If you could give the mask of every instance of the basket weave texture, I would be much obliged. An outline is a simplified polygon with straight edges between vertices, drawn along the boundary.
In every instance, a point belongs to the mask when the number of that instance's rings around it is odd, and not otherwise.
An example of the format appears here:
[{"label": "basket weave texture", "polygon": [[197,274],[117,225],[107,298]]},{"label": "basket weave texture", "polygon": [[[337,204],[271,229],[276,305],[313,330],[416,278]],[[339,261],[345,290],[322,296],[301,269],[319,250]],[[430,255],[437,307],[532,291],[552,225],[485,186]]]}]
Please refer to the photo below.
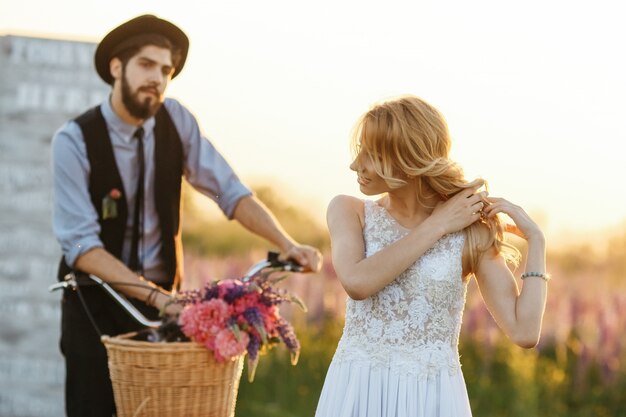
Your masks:
[{"label": "basket weave texture", "polygon": [[238,389],[243,365],[243,355],[230,361],[219,363],[215,361],[212,354],[203,346],[194,342],[154,343],[129,339],[136,333],[130,333],[114,337],[103,336],[102,341],[107,349],[109,370],[113,388],[118,417],[233,417]]}]

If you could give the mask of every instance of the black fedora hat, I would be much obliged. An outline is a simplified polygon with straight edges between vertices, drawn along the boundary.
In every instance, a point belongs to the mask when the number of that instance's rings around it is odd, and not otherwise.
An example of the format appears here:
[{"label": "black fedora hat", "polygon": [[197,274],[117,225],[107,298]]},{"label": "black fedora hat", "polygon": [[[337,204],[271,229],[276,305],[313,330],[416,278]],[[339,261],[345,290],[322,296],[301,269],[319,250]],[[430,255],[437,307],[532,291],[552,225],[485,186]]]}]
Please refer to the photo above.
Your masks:
[{"label": "black fedora hat", "polygon": [[105,36],[98,45],[95,54],[95,63],[96,69],[99,75],[106,83],[113,84],[113,78],[110,73],[109,65],[114,53],[119,52],[118,47],[121,43],[135,36],[145,34],[158,34],[164,36],[174,45],[180,49],[180,61],[175,68],[172,78],[176,77],[181,71],[184,65],[186,59],[189,46],[189,39],[182,30],[170,22],[159,18],[153,15],[143,15],[132,19],[122,24],[114,29]]}]

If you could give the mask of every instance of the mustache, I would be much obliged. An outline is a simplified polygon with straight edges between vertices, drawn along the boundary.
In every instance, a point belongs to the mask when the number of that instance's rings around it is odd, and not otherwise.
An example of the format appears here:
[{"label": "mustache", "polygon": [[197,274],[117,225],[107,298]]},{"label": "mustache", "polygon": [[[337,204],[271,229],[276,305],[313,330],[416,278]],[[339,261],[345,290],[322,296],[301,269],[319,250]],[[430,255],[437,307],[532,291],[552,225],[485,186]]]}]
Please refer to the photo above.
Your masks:
[{"label": "mustache", "polygon": [[138,91],[144,92],[151,93],[155,95],[160,96],[160,93],[157,87],[151,86],[144,86],[138,88]]}]

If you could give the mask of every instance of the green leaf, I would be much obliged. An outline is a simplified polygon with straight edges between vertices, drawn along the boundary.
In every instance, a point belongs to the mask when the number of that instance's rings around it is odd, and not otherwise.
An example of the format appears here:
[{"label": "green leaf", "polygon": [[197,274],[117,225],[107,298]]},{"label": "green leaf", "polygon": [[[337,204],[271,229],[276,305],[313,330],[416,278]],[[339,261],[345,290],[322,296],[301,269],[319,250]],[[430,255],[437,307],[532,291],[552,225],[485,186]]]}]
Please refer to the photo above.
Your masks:
[{"label": "green leaf", "polygon": [[257,367],[259,360],[259,356],[258,353],[256,359],[252,360],[250,356],[248,354],[248,380],[251,384],[254,380],[254,379]]},{"label": "green leaf", "polygon": [[298,363],[300,351],[298,348],[297,350],[291,351],[290,350],[291,364],[295,366]]},{"label": "green leaf", "polygon": [[117,202],[108,195],[103,198],[102,203],[102,219],[105,220],[111,218],[115,218],[118,216],[117,207]]},{"label": "green leaf", "polygon": [[274,284],[278,283],[284,280],[290,276],[288,275],[280,275],[280,276],[270,279],[270,281],[273,285]]},{"label": "green leaf", "polygon": [[298,296],[291,294],[289,296],[289,300],[294,303],[298,305],[304,312],[307,312],[308,310],[304,302]]},{"label": "green leaf", "polygon": [[263,325],[255,325],[254,327],[258,332],[261,337],[262,341],[262,344],[266,344],[268,339],[267,338],[267,334]]},{"label": "green leaf", "polygon": [[241,335],[239,326],[235,323],[229,326],[229,328],[234,335],[238,343],[239,342],[241,341]]}]

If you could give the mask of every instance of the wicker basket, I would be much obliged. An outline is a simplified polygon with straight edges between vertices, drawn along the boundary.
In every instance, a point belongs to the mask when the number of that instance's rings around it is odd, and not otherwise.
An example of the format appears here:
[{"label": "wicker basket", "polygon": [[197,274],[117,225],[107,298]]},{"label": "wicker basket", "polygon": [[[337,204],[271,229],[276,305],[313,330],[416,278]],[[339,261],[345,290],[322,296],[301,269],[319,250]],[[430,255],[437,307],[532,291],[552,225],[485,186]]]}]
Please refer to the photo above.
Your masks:
[{"label": "wicker basket", "polygon": [[243,356],[224,363],[217,363],[205,347],[192,342],[154,343],[129,339],[136,333],[129,333],[115,337],[103,336],[102,341],[107,349],[109,369],[113,387],[118,417],[200,417],[233,417],[238,389],[243,365]]}]

